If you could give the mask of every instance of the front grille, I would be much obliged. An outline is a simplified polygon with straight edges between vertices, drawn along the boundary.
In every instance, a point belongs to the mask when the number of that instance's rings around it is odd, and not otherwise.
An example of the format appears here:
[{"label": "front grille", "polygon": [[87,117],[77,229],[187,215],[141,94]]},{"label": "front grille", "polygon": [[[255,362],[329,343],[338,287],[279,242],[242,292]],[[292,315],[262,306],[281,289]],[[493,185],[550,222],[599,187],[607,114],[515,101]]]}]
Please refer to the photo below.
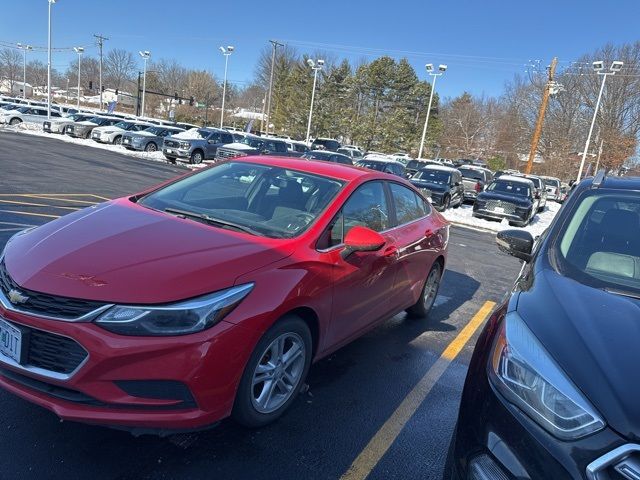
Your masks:
[{"label": "front grille", "polygon": [[164,142],[164,146],[174,148],[178,148],[179,146],[179,142],[170,140],[165,140]]},{"label": "front grille", "polygon": [[84,360],[87,356],[87,352],[77,343],[72,339],[36,329],[29,329],[28,352],[26,364],[47,370],[59,373],[68,374],[74,371]]},{"label": "front grille", "polygon": [[486,209],[490,211],[494,211],[498,208],[503,208],[506,214],[514,214],[516,210],[516,206],[513,204],[508,202],[504,202],[499,200],[488,200],[486,203]]},{"label": "front grille", "polygon": [[11,304],[18,310],[39,315],[64,319],[75,319],[91,312],[103,306],[105,303],[51,295],[24,289],[23,289],[9,276],[4,260],[0,264],[0,289],[10,302],[9,291],[16,290],[28,298],[26,302],[19,304]]},{"label": "front grille", "polygon": [[240,151],[235,150],[231,149],[222,148],[218,148],[216,152],[216,159],[230,159],[245,156],[246,154]]}]

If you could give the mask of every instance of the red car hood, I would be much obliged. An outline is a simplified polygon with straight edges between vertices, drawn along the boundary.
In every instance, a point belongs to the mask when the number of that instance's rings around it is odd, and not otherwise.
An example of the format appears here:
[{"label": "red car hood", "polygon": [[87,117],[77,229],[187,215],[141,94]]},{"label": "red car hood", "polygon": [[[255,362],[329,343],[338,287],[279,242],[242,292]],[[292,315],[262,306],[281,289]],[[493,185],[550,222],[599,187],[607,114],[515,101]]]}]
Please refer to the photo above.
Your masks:
[{"label": "red car hood", "polygon": [[107,302],[136,304],[169,302],[188,298],[231,287],[239,276],[293,254],[293,243],[224,230],[142,207],[123,198],[68,215],[15,238],[6,246],[5,262],[9,275],[25,289],[62,296]]}]

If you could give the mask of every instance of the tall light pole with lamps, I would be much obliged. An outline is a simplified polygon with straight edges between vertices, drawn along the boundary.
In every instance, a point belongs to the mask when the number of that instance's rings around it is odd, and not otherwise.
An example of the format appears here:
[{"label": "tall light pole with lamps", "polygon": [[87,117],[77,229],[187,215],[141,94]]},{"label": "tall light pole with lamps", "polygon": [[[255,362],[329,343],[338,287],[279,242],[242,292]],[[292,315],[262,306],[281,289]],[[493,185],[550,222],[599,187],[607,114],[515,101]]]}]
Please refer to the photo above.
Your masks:
[{"label": "tall light pole with lamps", "polygon": [[51,119],[51,5],[56,3],[56,0],[48,0],[48,54],[47,77],[47,118]]},{"label": "tall light pole with lamps", "polygon": [[78,71],[77,94],[77,107],[79,110],[80,106],[80,99],[81,77],[81,57],[84,51],[84,47],[74,47],[73,49],[78,55]]},{"label": "tall light pole with lamps", "polygon": [[576,181],[579,182],[581,178],[593,130],[599,109],[603,92],[604,90],[606,80],[608,75],[614,75],[622,69],[623,62],[619,61],[613,61],[608,72],[604,70],[604,65],[603,61],[596,61],[592,63],[594,71],[599,75],[602,75],[603,77],[592,120],[582,156],[579,170]]},{"label": "tall light pole with lamps", "polygon": [[314,72],[314,76],[311,101],[308,122],[306,138],[306,143],[309,144],[310,140],[310,135],[311,125],[314,103],[315,94],[317,79],[317,75],[320,70],[322,70],[324,63],[325,63],[323,59],[319,59],[315,61],[311,59],[307,59],[307,64],[311,67]]},{"label": "tall light pole with lamps", "polygon": [[145,115],[145,105],[146,83],[147,62],[151,55],[150,51],[140,51],[139,54],[143,58],[144,62],[143,75],[143,86],[142,97],[141,116],[144,117]]},{"label": "tall light pole with lamps", "polygon": [[26,99],[26,55],[27,51],[30,51],[34,48],[30,45],[26,45],[19,43],[17,43],[17,47],[23,51],[23,99]]},{"label": "tall light pole with lamps", "polygon": [[422,159],[422,156],[429,118],[433,99],[437,77],[441,76],[447,69],[447,65],[440,64],[438,68],[439,73],[433,72],[433,64],[426,64],[425,67],[429,75],[433,76],[432,84],[428,106],[426,114],[425,122],[424,126],[419,150],[418,159]]},{"label": "tall light pole with lamps", "polygon": [[223,128],[224,113],[226,92],[228,60],[230,56],[234,50],[234,46],[227,46],[226,48],[221,46],[219,48],[225,58],[225,65],[223,86],[222,105],[220,121],[220,128]]}]

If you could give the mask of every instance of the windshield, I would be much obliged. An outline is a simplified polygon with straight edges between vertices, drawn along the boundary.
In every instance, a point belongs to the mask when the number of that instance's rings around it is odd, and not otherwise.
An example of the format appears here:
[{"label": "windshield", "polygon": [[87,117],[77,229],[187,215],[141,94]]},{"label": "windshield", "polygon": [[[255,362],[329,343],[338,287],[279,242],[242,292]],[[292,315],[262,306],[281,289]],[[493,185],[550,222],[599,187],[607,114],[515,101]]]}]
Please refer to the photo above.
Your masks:
[{"label": "windshield", "polygon": [[577,281],[598,288],[610,289],[617,293],[629,294],[635,296],[640,295],[640,193],[632,191],[599,190],[587,191],[577,200],[570,216],[570,220],[563,227],[556,242],[555,257],[563,274]]},{"label": "windshield", "polygon": [[116,123],[112,126],[125,130],[129,127],[135,124],[131,123],[133,122],[121,121]]},{"label": "windshield", "polygon": [[105,119],[100,117],[93,117],[86,120],[88,121],[99,125],[105,121]]},{"label": "windshield", "polygon": [[371,169],[378,171],[384,171],[385,169],[386,164],[384,162],[380,162],[361,160],[356,163],[356,166],[363,167]]},{"label": "windshield", "polygon": [[252,147],[252,148],[260,149],[263,143],[262,140],[257,139],[252,137],[247,136],[238,142]]},{"label": "windshield", "polygon": [[224,228],[224,221],[272,238],[290,238],[296,236],[308,228],[333,199],[343,184],[339,181],[298,171],[264,165],[241,162],[229,162],[221,164],[172,184],[143,198],[139,204],[159,211],[174,210],[205,216],[215,225]]},{"label": "windshield", "polygon": [[509,195],[515,195],[525,197],[531,197],[530,186],[523,182],[508,181],[506,180],[499,180],[501,181],[496,181],[490,184],[486,191],[497,193],[501,193]]},{"label": "windshield", "polygon": [[32,108],[30,107],[21,107],[16,110],[21,113],[25,113],[29,111]]},{"label": "windshield", "polygon": [[[150,127],[144,130],[146,132],[150,133],[154,135],[158,135],[162,133],[165,129],[164,127],[160,127],[156,126],[157,127]],[[169,134],[174,134],[180,132],[177,130],[175,131],[169,131]]]},{"label": "windshield", "polygon": [[559,180],[555,179],[543,179],[545,186],[553,187],[556,188],[560,188],[560,184]]},{"label": "windshield", "polygon": [[484,181],[484,177],[482,172],[476,170],[460,168],[459,170],[464,178],[472,179],[475,180]]},{"label": "windshield", "polygon": [[331,153],[327,152],[311,151],[313,152],[308,152],[303,155],[303,158],[311,159],[328,160],[330,159],[331,155]]},{"label": "windshield", "polygon": [[416,174],[413,178],[416,179],[431,183],[438,184],[448,185],[450,182],[451,175],[449,172],[437,170],[427,169],[423,169]]}]

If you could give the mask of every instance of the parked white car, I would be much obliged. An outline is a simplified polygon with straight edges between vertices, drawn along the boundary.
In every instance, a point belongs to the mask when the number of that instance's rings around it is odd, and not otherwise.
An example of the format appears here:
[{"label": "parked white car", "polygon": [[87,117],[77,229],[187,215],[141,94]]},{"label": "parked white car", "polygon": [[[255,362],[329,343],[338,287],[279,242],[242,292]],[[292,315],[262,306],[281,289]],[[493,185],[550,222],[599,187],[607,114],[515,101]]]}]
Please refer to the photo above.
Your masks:
[{"label": "parked white car", "polygon": [[[37,124],[41,126],[47,119],[47,108],[37,107],[25,106],[12,110],[0,112],[0,123],[15,125],[23,123]],[[51,118],[57,117],[57,118],[61,117],[61,113],[51,110]]]},{"label": "parked white car", "polygon": [[95,117],[95,114],[91,113],[77,113],[68,116],[64,116],[60,118],[54,118],[47,120],[43,122],[43,131],[50,133],[66,134],[66,127],[74,123],[89,120]]},{"label": "parked white car", "polygon": [[94,141],[101,143],[107,143],[119,145],[122,141],[122,135],[126,132],[137,132],[146,129],[154,125],[148,123],[135,121],[123,120],[112,125],[96,127],[92,130],[91,137]]}]

